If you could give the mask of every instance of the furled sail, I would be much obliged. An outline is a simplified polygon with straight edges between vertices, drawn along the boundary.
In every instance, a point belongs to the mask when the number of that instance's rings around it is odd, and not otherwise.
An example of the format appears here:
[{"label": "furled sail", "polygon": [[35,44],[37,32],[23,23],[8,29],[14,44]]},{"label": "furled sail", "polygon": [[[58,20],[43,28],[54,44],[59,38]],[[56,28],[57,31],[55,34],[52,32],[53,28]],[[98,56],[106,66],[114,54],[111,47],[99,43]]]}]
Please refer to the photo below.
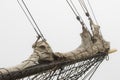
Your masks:
[{"label": "furled sail", "polygon": [[[33,48],[33,52],[28,59],[24,61],[20,64],[10,68],[1,68],[0,71],[0,80],[76,80],[80,79],[84,80],[86,79],[90,79],[96,70],[109,53],[110,51],[110,43],[105,40],[104,39],[100,31],[100,27],[99,25],[94,23],[85,5],[84,0],[78,0],[85,13],[88,18],[90,25],[92,33],[88,29],[85,24],[83,20],[71,0],[66,0],[72,10],[76,16],[77,20],[79,21],[82,26],[82,33],[80,34],[82,42],[75,50],[68,52],[64,53],[58,52],[53,52],[52,48],[50,46],[47,42],[40,30],[31,14],[24,1],[22,0],[21,0],[26,9],[27,13],[28,11],[29,17],[27,14],[21,4],[19,0],[17,0],[20,6],[23,10],[28,19],[36,32],[38,36],[38,38],[35,42],[32,47]],[[115,50],[111,51],[114,52]],[[35,26],[33,25],[34,23],[35,25]],[[32,22],[31,20],[32,18]]]},{"label": "furled sail", "polygon": [[[26,60],[24,61],[20,64],[14,67],[8,68],[4,68],[0,69],[0,74],[1,72],[0,79],[0,80],[4,80],[17,79],[26,77],[26,76],[31,76],[31,78],[32,79],[36,79],[38,78],[40,80],[50,79],[57,78],[61,80],[62,79],[67,78],[65,77],[72,79],[70,80],[80,78],[84,74],[91,68],[95,68],[92,66],[96,66],[95,67],[103,61],[105,57],[108,53],[109,48],[109,42],[107,42],[102,38],[98,38],[102,36],[96,33],[100,33],[95,31],[97,30],[98,31],[100,30],[94,29],[95,35],[97,36],[90,36],[90,32],[85,28],[83,28],[83,32],[81,33],[82,43],[78,48],[72,51],[66,53],[54,52],[52,50],[48,43],[45,41],[38,40],[33,44],[33,48],[34,50],[30,57]],[[95,40],[95,42],[94,42],[90,39],[93,37]],[[33,76],[30,75],[35,75]]]}]

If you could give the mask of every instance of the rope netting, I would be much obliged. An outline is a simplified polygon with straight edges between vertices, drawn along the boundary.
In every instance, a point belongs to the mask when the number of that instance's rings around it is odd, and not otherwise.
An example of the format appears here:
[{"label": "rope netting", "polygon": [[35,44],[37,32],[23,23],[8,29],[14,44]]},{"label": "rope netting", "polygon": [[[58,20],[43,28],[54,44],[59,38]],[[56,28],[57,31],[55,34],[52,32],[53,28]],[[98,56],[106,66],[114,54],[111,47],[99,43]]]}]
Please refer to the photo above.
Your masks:
[{"label": "rope netting", "polygon": [[8,71],[8,74],[2,74],[1,72],[0,76],[0,80],[85,80],[85,78],[89,77],[90,79],[100,64],[104,59],[106,55],[104,52],[104,54],[102,53],[98,53],[100,54],[96,54],[96,55],[91,57],[87,59],[78,60],[68,61],[62,61],[64,60],[60,61],[53,62],[46,64],[40,64],[27,68],[22,71],[18,70],[20,71],[9,73]]}]

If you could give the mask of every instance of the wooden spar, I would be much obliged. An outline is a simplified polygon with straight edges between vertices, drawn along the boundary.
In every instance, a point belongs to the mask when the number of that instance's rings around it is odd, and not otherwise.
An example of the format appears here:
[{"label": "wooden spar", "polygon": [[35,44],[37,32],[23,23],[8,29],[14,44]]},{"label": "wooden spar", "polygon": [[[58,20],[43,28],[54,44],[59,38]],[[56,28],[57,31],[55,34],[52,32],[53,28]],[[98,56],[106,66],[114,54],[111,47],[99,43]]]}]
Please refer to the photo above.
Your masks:
[{"label": "wooden spar", "polygon": [[108,54],[111,54],[117,52],[117,49],[110,49],[108,52]]},{"label": "wooden spar", "polygon": [[[93,34],[90,33],[89,30],[82,25],[83,29],[82,27],[83,32],[80,34],[82,41],[81,45],[79,47],[72,51],[64,53],[58,52],[53,52],[51,47],[49,45],[45,40],[35,21],[31,14],[27,8],[23,0],[22,1],[25,7],[28,12],[28,13],[36,26],[37,30],[38,29],[39,33],[38,33],[33,24],[27,15],[26,15],[28,19],[32,25],[34,29],[38,35],[38,37],[40,32],[41,37],[42,35],[43,41],[39,40],[41,41],[37,40],[32,46],[34,50],[30,57],[26,60],[24,61],[20,64],[13,67],[7,68],[1,68],[0,71],[0,80],[14,80],[22,78],[33,75],[38,73],[42,73],[47,71],[50,70],[54,69],[56,66],[58,69],[61,68],[63,66],[72,65],[70,64],[75,64],[77,62],[83,61],[98,57],[105,56],[109,54],[113,53],[117,51],[116,49],[110,49],[110,45],[109,42],[105,41],[99,31],[100,27],[92,22],[92,20],[90,20],[90,26],[91,26],[93,30],[92,29]],[[22,7],[20,3],[21,9]],[[76,14],[77,18],[80,18],[77,16]],[[26,13],[26,12],[23,13],[27,14]],[[22,10],[24,11],[24,9]],[[19,4],[19,1],[18,2]],[[74,10],[73,11],[74,13]]]},{"label": "wooden spar", "polygon": [[34,50],[32,55],[26,60],[20,64],[14,67],[3,69],[0,70],[1,73],[3,74],[7,74],[9,71],[9,73],[14,72],[21,70],[21,71],[29,67],[33,66],[37,64],[40,64],[42,62],[47,61],[51,62],[49,61],[54,61],[56,59],[72,60],[76,60],[86,58],[94,55],[99,52],[103,52],[107,53],[107,51],[110,47],[109,48],[109,43],[104,40],[101,36],[102,35],[97,34],[100,32],[95,32],[98,31],[99,31],[99,30],[98,26],[93,27],[96,28],[93,30],[97,30],[95,31],[94,31],[95,36],[93,36],[96,41],[94,42],[93,43],[91,39],[90,32],[85,28],[83,28],[83,32],[81,33],[82,43],[78,48],[72,51],[65,53],[55,52],[54,54],[51,48],[47,42],[43,41],[37,41],[34,45],[33,43],[33,48]]},{"label": "wooden spar", "polygon": [[48,71],[46,70],[54,69],[55,67],[59,68],[57,69],[62,68],[60,67],[65,66],[73,64],[78,62],[87,60],[98,57],[108,55],[104,53],[98,53],[98,54],[88,57],[76,60],[67,60],[69,61],[60,60],[54,61],[50,63],[46,63],[42,65],[40,64],[27,68],[23,70],[16,71],[4,74],[1,74],[0,76],[0,80],[13,80],[23,78],[27,76],[30,76],[38,73],[42,73]]},{"label": "wooden spar", "polygon": [[[88,32],[87,28],[82,27],[83,31],[80,35],[81,35],[82,41],[81,45],[76,49],[72,51],[64,53],[58,52],[53,52],[51,48],[47,42],[45,41],[39,41],[39,40],[32,45],[34,46],[32,46],[34,50],[30,57],[26,60],[24,61],[20,64],[16,66],[10,68],[6,68],[0,69],[0,80],[9,80],[11,79],[9,78],[13,78],[11,80],[20,78],[23,77],[29,76],[37,73],[44,72],[47,70],[54,68],[56,65],[60,65],[62,62],[62,65],[67,61],[71,61],[65,64],[67,65],[67,64],[72,62],[76,63],[73,61],[79,60],[79,61],[83,60],[87,60],[87,59],[95,57],[95,55],[98,55],[98,53],[103,53],[103,55],[106,55],[106,53],[108,54],[110,47],[110,46],[109,42],[105,41],[101,35],[100,35],[99,31],[100,27],[97,25],[92,24],[93,28],[94,35],[92,36],[89,31]],[[58,61],[60,60],[63,60],[65,62]],[[113,53],[116,50],[112,50]],[[43,66],[43,63],[47,63],[45,64]]]}]

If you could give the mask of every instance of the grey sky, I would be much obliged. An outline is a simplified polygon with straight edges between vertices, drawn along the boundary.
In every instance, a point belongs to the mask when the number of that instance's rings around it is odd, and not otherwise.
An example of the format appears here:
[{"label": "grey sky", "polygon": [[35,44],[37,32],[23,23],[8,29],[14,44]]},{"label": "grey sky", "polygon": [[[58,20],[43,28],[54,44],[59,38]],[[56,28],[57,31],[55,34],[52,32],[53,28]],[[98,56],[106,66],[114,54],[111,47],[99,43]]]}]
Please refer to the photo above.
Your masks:
[{"label": "grey sky", "polygon": [[[75,17],[66,2],[66,0],[28,0],[30,1],[24,0],[28,2],[27,3],[30,10],[43,33],[45,37],[53,49],[55,51],[59,51],[64,52],[72,50],[76,48],[81,43],[80,41],[80,37],[79,35],[81,31],[81,27],[80,25],[75,18]],[[0,51],[0,67],[6,67],[13,66],[20,63],[22,61],[26,59],[32,52],[32,47],[31,47],[34,42],[36,38],[36,35],[33,29],[22,11],[18,5],[17,0],[0,0]],[[119,25],[120,21],[120,11],[119,9],[120,5],[120,1],[118,0],[90,0],[92,6],[97,19],[100,24],[102,33],[106,40],[111,42],[111,46],[112,48],[116,48],[119,50],[115,53],[110,55],[109,57],[109,61],[104,61],[99,68],[93,77],[92,80],[119,80],[120,78],[119,74],[120,70],[120,63],[119,65],[120,59],[120,53],[119,55],[120,44],[119,46],[120,39],[118,35],[120,34],[120,29]],[[84,15],[83,13],[80,14]]]}]

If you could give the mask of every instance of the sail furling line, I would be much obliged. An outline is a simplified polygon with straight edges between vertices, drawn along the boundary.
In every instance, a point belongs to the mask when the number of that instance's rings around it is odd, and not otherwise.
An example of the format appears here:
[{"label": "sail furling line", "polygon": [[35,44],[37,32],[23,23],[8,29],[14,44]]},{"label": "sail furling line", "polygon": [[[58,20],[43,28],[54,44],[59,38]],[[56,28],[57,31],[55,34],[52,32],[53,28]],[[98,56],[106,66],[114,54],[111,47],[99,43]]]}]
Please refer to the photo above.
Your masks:
[{"label": "sail furling line", "polygon": [[[46,40],[43,35],[37,24],[29,10],[27,6],[23,0],[21,0],[21,2],[18,0],[17,1],[19,5],[23,11],[25,15],[29,21],[36,33],[38,37],[39,39],[40,37],[43,41],[47,41]],[[24,7],[23,8],[23,6],[24,6]]]}]

